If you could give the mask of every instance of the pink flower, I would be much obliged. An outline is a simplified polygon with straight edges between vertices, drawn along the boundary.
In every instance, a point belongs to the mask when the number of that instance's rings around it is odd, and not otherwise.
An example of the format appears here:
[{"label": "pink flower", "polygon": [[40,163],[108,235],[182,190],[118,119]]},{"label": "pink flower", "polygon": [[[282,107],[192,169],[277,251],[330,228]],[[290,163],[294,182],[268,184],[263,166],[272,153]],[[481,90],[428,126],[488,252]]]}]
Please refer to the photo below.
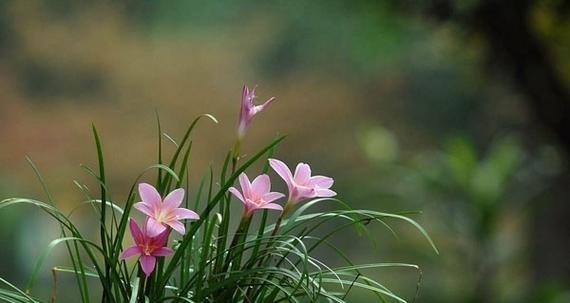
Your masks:
[{"label": "pink flower", "polygon": [[131,246],[124,250],[120,256],[120,261],[135,255],[140,255],[139,261],[144,273],[148,277],[154,270],[156,262],[156,257],[172,255],[173,250],[165,246],[169,235],[169,230],[166,229],[161,233],[154,237],[150,236],[145,225],[142,232],[135,220],[131,218],[129,224],[130,230],[136,245]]},{"label": "pink flower", "polygon": [[285,196],[284,194],[276,192],[270,192],[270,188],[271,186],[269,176],[264,174],[257,177],[251,182],[245,173],[241,173],[239,177],[239,181],[242,192],[238,191],[235,187],[230,187],[229,191],[244,204],[246,215],[251,215],[252,212],[257,209],[272,209],[282,211],[283,209],[281,205],[272,202]]},{"label": "pink flower", "polygon": [[151,184],[141,183],[138,188],[142,202],[136,203],[132,206],[148,216],[147,225],[151,236],[155,236],[166,230],[166,225],[183,235],[185,232],[184,224],[179,220],[188,219],[199,219],[199,216],[193,211],[183,208],[178,208],[184,199],[184,189],[176,189],[167,195],[163,201],[157,190]]},{"label": "pink flower", "polygon": [[246,130],[254,116],[258,113],[262,111],[270,104],[275,100],[275,97],[270,98],[260,105],[254,105],[255,93],[255,88],[250,91],[248,87],[245,84],[243,87],[242,94],[241,107],[238,126],[238,137],[242,139],[245,134]]},{"label": "pink flower", "polygon": [[322,197],[331,197],[336,196],[336,192],[329,189],[335,181],[332,178],[324,176],[311,176],[311,170],[309,165],[304,163],[299,163],[296,168],[294,176],[291,172],[287,165],[281,161],[276,159],[269,159],[270,165],[275,171],[287,184],[289,192],[289,202],[294,204],[306,199]]}]

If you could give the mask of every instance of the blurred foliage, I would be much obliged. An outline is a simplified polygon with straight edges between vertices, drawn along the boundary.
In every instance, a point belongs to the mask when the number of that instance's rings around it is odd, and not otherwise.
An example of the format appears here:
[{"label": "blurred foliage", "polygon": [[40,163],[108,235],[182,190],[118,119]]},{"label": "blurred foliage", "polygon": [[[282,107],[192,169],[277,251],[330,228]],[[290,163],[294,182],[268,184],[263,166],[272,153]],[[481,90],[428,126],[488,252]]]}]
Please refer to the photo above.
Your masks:
[{"label": "blurred foliage", "polygon": [[[397,144],[388,130],[376,126],[368,134],[376,133],[376,138],[362,141],[363,150],[372,163],[376,164],[377,174],[365,176],[357,181],[366,184],[362,188],[374,188],[371,183],[379,184],[376,191],[361,193],[355,199],[370,200],[382,193],[383,197],[391,197],[393,210],[404,207],[424,209],[424,222],[428,225],[442,251],[442,259],[436,263],[430,256],[424,255],[425,271],[430,273],[425,279],[422,298],[428,302],[557,302],[567,295],[562,288],[552,288],[550,293],[542,293],[547,285],[534,285],[531,276],[532,266],[530,253],[532,248],[525,238],[530,231],[533,212],[537,204],[542,203],[541,194],[563,166],[560,153],[550,146],[539,146],[534,153],[524,150],[519,140],[512,136],[502,136],[492,141],[485,150],[481,150],[464,137],[453,137],[445,142],[441,150],[419,152],[412,157],[393,156],[394,148]],[[412,242],[402,251],[397,248],[395,255],[401,256],[418,249]],[[389,137],[390,144],[380,144],[371,142],[386,142]],[[380,155],[390,155],[388,160]]]}]

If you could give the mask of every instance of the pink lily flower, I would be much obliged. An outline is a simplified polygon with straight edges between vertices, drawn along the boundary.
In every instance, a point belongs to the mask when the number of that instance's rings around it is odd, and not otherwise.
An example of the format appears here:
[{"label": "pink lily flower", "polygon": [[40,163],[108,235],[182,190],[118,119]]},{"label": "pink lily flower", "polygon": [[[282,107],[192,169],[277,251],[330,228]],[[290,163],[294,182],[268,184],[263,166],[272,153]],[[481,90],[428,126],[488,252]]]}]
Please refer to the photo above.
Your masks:
[{"label": "pink lily flower", "polygon": [[245,173],[241,173],[239,177],[239,181],[242,192],[234,187],[230,187],[229,191],[244,204],[246,217],[250,215],[257,209],[270,209],[282,211],[283,207],[280,205],[272,202],[285,196],[284,194],[276,192],[270,192],[271,183],[268,175],[264,174],[257,177],[251,182]]},{"label": "pink lily flower", "polygon": [[199,219],[199,215],[193,211],[183,208],[179,208],[184,198],[184,189],[180,188],[169,193],[163,200],[158,192],[152,185],[145,183],[140,183],[138,189],[142,202],[136,203],[132,206],[147,216],[147,226],[151,236],[155,236],[165,231],[167,226],[169,226],[182,235],[186,234],[184,224],[179,220],[188,219]]},{"label": "pink lily flower", "polygon": [[309,165],[305,163],[299,163],[296,168],[294,175],[285,163],[276,159],[269,159],[270,165],[281,178],[286,182],[289,193],[289,202],[294,204],[306,199],[322,197],[331,197],[336,196],[336,192],[330,189],[334,182],[332,178],[324,176],[311,176],[311,169]]},{"label": "pink lily flower", "polygon": [[238,125],[238,138],[243,138],[245,134],[246,130],[254,116],[258,113],[262,111],[275,100],[275,96],[270,98],[260,105],[254,105],[255,93],[255,87],[250,91],[248,87],[245,84],[243,87],[242,94],[241,107]]},{"label": "pink lily flower", "polygon": [[173,250],[165,246],[169,235],[169,230],[165,229],[162,233],[154,237],[150,236],[145,225],[142,232],[135,220],[131,218],[129,222],[130,231],[135,242],[135,245],[129,247],[123,251],[118,259],[122,260],[135,255],[140,255],[139,261],[143,271],[147,277],[153,272],[156,262],[156,257],[167,256],[172,254]]}]

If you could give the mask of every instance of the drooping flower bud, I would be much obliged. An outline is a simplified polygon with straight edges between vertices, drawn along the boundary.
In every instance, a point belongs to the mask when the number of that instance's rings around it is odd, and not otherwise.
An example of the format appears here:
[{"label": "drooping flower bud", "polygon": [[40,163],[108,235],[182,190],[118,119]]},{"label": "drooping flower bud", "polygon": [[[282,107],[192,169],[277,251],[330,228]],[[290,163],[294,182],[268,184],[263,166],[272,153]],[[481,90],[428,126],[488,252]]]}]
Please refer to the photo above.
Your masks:
[{"label": "drooping flower bud", "polygon": [[255,93],[255,87],[251,90],[244,84],[242,92],[241,106],[238,124],[237,130],[238,136],[238,140],[242,140],[245,135],[246,131],[254,116],[258,113],[262,111],[274,101],[275,97],[270,98],[260,105],[254,105]]}]

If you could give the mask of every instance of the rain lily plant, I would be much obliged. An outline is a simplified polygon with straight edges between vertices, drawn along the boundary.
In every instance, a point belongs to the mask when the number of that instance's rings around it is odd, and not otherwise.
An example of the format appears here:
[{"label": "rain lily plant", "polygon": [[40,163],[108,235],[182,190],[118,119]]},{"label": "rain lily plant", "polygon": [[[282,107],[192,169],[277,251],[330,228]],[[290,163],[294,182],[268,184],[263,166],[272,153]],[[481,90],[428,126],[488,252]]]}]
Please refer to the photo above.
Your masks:
[{"label": "rain lily plant", "polygon": [[[334,179],[320,175],[312,175],[311,167],[305,163],[298,163],[293,173],[283,161],[272,158],[284,137],[277,138],[242,161],[239,148],[253,117],[267,107],[276,98],[271,98],[261,105],[254,105],[255,92],[244,85],[235,143],[226,156],[219,169],[209,168],[199,184],[191,186],[188,176],[193,133],[198,122],[204,118],[217,122],[212,115],[202,115],[195,119],[174,146],[174,151],[168,160],[163,157],[163,137],[174,138],[164,134],[159,123],[158,154],[155,164],[151,164],[124,192],[126,199],[118,201],[111,200],[105,167],[103,147],[97,129],[93,127],[98,163],[97,169],[84,167],[88,174],[96,178],[100,191],[94,192],[85,185],[74,182],[88,199],[76,207],[91,205],[98,220],[98,240],[87,237],[93,231],[78,227],[73,211],[67,215],[57,208],[57,202],[48,191],[46,201],[24,198],[13,198],[0,201],[0,209],[16,205],[32,205],[41,209],[59,224],[59,236],[50,243],[35,265],[24,290],[0,277],[0,302],[48,302],[33,291],[38,275],[47,272],[44,263],[53,247],[64,246],[69,257],[68,264],[52,268],[53,290],[49,301],[54,302],[62,296],[59,275],[72,275],[75,279],[78,293],[77,298],[64,300],[76,302],[130,303],[159,302],[229,302],[252,303],[291,302],[351,302],[354,288],[370,292],[378,302],[405,302],[414,295],[397,295],[369,274],[370,270],[381,270],[388,267],[413,268],[419,273],[418,265],[402,263],[385,263],[373,261],[358,265],[342,250],[342,239],[334,238],[337,233],[352,227],[357,234],[371,235],[365,232],[369,223],[377,223],[395,233],[388,223],[395,220],[409,223],[421,233],[436,252],[433,242],[418,223],[406,216],[364,209],[353,209],[332,190]],[[329,264],[314,252],[318,248],[338,255],[346,264]],[[287,186],[287,194],[271,190],[270,167],[279,178],[273,181]],[[36,167],[29,161],[47,192],[47,186]],[[258,162],[265,165],[263,171],[254,171],[252,165]],[[243,211],[234,211],[238,202],[243,206]],[[255,177],[251,182],[245,170]]]}]

